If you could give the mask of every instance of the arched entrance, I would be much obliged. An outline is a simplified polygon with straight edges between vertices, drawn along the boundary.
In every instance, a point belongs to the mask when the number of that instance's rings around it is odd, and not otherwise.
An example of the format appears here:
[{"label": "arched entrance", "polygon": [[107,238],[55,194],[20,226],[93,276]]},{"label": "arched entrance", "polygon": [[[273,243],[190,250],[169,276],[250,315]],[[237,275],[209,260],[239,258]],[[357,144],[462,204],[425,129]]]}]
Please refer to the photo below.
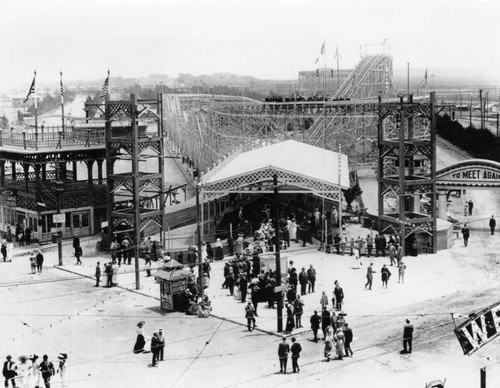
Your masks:
[{"label": "arched entrance", "polygon": [[445,220],[448,218],[447,211],[448,198],[451,192],[455,192],[460,196],[465,190],[478,189],[484,189],[500,187],[500,163],[493,161],[481,159],[470,159],[458,163],[440,170],[436,172],[436,189],[438,200],[438,217]]}]

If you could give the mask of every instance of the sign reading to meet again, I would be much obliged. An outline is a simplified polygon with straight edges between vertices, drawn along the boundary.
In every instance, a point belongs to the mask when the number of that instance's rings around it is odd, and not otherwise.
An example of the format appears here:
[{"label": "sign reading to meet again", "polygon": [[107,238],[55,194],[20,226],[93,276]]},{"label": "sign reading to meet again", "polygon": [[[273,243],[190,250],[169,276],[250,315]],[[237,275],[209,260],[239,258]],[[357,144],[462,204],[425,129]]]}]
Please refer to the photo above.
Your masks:
[{"label": "sign reading to meet again", "polygon": [[452,173],[448,177],[454,180],[467,181],[485,181],[500,180],[500,172],[492,171],[488,169],[476,168],[471,169],[466,169]]}]

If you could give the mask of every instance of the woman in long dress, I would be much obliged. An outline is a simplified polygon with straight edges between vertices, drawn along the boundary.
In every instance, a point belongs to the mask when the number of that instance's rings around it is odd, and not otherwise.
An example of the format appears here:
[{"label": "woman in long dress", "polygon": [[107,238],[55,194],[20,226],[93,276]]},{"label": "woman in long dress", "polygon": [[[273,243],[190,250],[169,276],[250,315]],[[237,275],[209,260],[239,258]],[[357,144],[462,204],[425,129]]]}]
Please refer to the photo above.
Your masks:
[{"label": "woman in long dress", "polygon": [[331,358],[331,354],[333,347],[333,336],[332,327],[328,326],[326,330],[325,343],[324,351],[324,355],[328,362]]},{"label": "woman in long dress", "polygon": [[137,337],[133,352],[136,354],[144,352],[145,348],[145,344],[144,327],[145,323],[144,321],[140,321],[137,325]]},{"label": "woman in long dress", "polygon": [[344,351],[345,337],[342,330],[339,329],[335,335],[336,349],[337,358],[338,360],[342,360],[344,355]]},{"label": "woman in long dress", "polygon": [[24,356],[24,355],[19,357],[19,363],[17,367],[17,379],[18,383],[20,383],[21,388],[29,388],[30,384],[31,370],[31,366],[29,362],[28,364],[28,360],[27,356]]},{"label": "woman in long dress", "polygon": [[224,257],[224,255],[221,241],[220,240],[218,237],[214,245],[215,251],[215,260],[222,260]]},{"label": "woman in long dress", "polygon": [[290,223],[289,226],[289,236],[290,240],[292,240],[296,242],[298,242],[297,235],[297,224],[295,218],[293,218]]}]

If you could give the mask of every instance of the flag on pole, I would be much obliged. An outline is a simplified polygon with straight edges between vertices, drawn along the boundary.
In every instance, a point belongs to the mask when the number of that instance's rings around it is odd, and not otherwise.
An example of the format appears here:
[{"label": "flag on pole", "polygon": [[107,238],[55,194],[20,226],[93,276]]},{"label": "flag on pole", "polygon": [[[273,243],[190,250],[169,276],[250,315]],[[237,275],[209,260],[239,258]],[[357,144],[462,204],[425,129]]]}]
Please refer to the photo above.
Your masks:
[{"label": "flag on pole", "polygon": [[325,53],[325,43],[324,41],[321,47],[321,55],[324,55]]},{"label": "flag on pole", "polygon": [[427,87],[428,75],[427,68],[425,71],[425,74],[422,80],[421,85],[425,88]]},{"label": "flag on pole", "polygon": [[65,90],[62,79],[62,70],[60,73],[60,90],[61,100],[65,99],[64,98],[65,92]]},{"label": "flag on pole", "polygon": [[109,79],[110,73],[108,69],[108,75],[104,82],[100,95],[100,98],[105,98],[105,96],[109,94]]},{"label": "flag on pole", "polygon": [[22,102],[25,103],[29,100],[30,95],[35,93],[35,86],[36,72],[35,70],[34,75],[30,88],[24,101]]}]

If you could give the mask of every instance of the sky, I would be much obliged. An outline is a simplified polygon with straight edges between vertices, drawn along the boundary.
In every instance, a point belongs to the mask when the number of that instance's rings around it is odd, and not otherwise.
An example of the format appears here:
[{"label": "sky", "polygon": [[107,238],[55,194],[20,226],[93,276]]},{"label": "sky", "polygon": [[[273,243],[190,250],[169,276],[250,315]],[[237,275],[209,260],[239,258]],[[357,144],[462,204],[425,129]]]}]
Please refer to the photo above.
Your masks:
[{"label": "sky", "polygon": [[[500,58],[500,1],[460,1],[436,0],[430,1],[338,0],[37,0],[14,0],[1,3],[2,19],[0,25],[0,91],[22,84],[29,87],[35,68],[37,72],[37,82],[52,82],[58,80],[60,70],[66,79],[104,79],[109,68],[112,76],[139,77],[159,72],[175,78],[181,72],[195,75],[227,72],[267,79],[296,79],[299,71],[316,68],[315,61],[320,56],[320,66],[336,66],[335,52],[337,46],[340,54],[340,68],[352,68],[359,60],[363,45],[377,45],[387,39],[395,68],[424,68],[477,69],[483,74],[495,75]],[[325,56],[319,55],[325,41]],[[370,50],[377,50],[378,46],[368,46]]]}]

